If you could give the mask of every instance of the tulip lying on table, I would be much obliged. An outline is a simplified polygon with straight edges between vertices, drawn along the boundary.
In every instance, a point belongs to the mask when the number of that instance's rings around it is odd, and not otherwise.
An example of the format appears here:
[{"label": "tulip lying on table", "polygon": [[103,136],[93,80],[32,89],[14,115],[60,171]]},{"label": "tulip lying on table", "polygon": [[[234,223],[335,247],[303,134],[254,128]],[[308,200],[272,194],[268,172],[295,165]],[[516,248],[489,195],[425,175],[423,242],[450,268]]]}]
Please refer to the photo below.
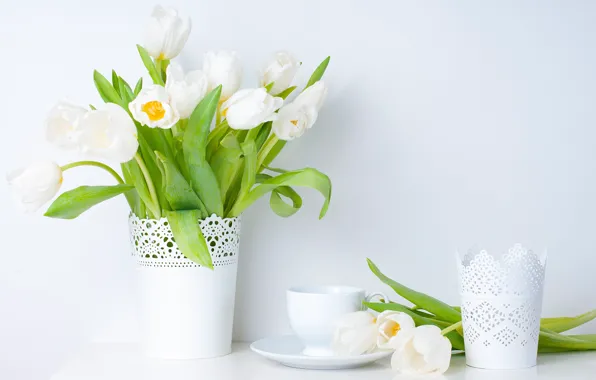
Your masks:
[{"label": "tulip lying on table", "polygon": [[[415,306],[409,307],[395,302],[383,303],[366,303],[366,306],[375,311],[380,312],[390,310],[402,312],[411,316],[417,326],[424,325],[435,325],[441,329],[445,329],[461,322],[461,315],[460,308],[449,305],[435,298],[413,290],[385,276],[372,261],[368,259],[369,268],[382,282],[389,286],[400,296]],[[596,350],[596,334],[578,335],[562,335],[561,333],[582,325],[596,318],[596,310],[593,310],[575,317],[542,318],[538,347],[539,353],[554,352]],[[445,335],[450,341],[454,349],[464,350],[463,330],[459,327]]]}]

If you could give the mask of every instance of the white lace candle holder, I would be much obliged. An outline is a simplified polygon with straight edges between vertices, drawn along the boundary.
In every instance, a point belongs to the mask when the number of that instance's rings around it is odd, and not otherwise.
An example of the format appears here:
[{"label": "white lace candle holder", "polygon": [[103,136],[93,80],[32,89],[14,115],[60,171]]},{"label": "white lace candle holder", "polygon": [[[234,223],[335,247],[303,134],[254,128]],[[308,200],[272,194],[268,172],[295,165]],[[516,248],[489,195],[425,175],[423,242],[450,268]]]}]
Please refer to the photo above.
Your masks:
[{"label": "white lace candle holder", "polygon": [[540,256],[516,243],[505,255],[493,256],[485,250],[471,250],[462,258],[458,253],[458,264],[460,284],[461,308],[465,346],[466,364],[472,367],[488,369],[515,369],[531,367],[536,365],[546,259],[546,253]]}]

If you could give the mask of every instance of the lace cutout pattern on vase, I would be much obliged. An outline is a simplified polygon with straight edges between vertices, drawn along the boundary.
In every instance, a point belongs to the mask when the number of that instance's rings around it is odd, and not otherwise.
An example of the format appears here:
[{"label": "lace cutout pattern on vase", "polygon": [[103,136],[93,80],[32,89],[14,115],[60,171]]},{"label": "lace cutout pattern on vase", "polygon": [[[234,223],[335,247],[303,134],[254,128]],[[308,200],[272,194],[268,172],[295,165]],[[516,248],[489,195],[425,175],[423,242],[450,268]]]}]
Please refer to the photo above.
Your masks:
[{"label": "lace cutout pattern on vase", "polygon": [[483,296],[498,296],[502,295],[525,296],[532,296],[542,291],[546,263],[546,259],[538,257],[533,251],[525,249],[521,244],[516,244],[499,258],[489,254],[487,250],[471,250],[459,261],[460,287],[460,294],[465,294]]},{"label": "lace cutout pattern on vase", "polygon": [[[186,258],[179,249],[175,241],[170,227],[167,218],[155,219],[141,219],[132,213],[129,218],[129,224],[133,256],[137,259],[138,265],[150,267],[200,267],[200,265]],[[212,259],[214,268],[229,265],[236,264],[239,250],[240,218],[221,218],[214,214],[206,219],[197,221],[206,240]]]},{"label": "lace cutout pattern on vase", "polygon": [[500,257],[494,257],[485,250],[471,251],[459,260],[460,294],[462,298],[462,318],[466,351],[467,360],[473,360],[473,365],[485,368],[508,368],[511,363],[504,362],[508,358],[519,356],[521,358],[536,353],[538,341],[546,258],[539,257],[533,252],[517,244]]}]

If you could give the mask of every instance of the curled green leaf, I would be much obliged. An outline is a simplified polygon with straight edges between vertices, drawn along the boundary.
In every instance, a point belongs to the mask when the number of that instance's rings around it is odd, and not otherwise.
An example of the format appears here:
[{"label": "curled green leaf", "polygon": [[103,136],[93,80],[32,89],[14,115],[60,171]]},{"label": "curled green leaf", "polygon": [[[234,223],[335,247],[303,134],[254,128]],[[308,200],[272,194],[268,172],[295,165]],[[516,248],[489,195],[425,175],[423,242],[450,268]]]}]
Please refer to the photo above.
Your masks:
[{"label": "curled green leaf", "polygon": [[457,311],[447,304],[437,299],[422,293],[413,290],[395,281],[384,275],[370,259],[367,259],[368,265],[371,271],[384,283],[389,286],[399,295],[420,308],[425,310],[435,315],[440,319],[453,323],[459,322],[461,319],[461,313]]}]

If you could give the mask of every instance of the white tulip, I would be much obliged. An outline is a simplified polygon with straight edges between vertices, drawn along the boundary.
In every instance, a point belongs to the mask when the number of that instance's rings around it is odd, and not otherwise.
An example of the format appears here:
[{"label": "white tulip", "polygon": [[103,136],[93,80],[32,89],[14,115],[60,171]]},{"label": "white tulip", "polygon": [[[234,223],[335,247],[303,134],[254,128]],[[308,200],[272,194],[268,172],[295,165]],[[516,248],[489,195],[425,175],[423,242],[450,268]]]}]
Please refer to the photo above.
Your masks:
[{"label": "white tulip", "polygon": [[179,120],[180,116],[177,110],[172,106],[170,96],[163,86],[156,85],[152,85],[143,89],[133,101],[129,103],[129,109],[132,115],[138,122],[151,128],[156,128],[168,129],[175,125]]},{"label": "white tulip", "polygon": [[171,62],[166,71],[167,77],[165,88],[170,97],[171,103],[178,112],[181,119],[185,119],[189,117],[196,107],[206,94],[208,89],[208,80],[205,74],[200,70],[191,71],[185,74],[183,70],[179,64]]},{"label": "white tulip", "polygon": [[368,312],[364,311],[355,312],[347,314],[338,321],[334,335],[332,346],[334,351],[337,355],[346,356],[359,355],[373,352],[376,346],[378,331],[375,321],[375,316]]},{"label": "white tulip", "polygon": [[46,137],[48,141],[62,148],[69,149],[77,148],[78,128],[79,119],[88,111],[86,109],[66,102],[60,102],[54,106],[46,119]]},{"label": "white tulip", "polygon": [[100,157],[105,159],[117,161],[121,163],[126,162],[133,158],[137,151],[139,144],[138,144],[136,127],[129,115],[122,107],[112,103],[106,103],[102,109],[89,111],[80,121],[80,130],[79,145],[82,152],[94,156]]},{"label": "white tulip", "polygon": [[7,180],[12,189],[13,197],[23,211],[27,212],[31,212],[35,211],[55,196],[59,190],[63,180],[61,167],[51,161],[40,161],[32,164],[27,167],[15,170],[7,175]]},{"label": "white tulip", "polygon": [[214,50],[206,53],[204,57],[203,70],[207,76],[209,81],[209,89],[210,91],[222,84],[221,100],[226,100],[239,89],[242,81],[242,69],[240,61],[235,52],[223,51],[214,52]]},{"label": "white tulip", "polygon": [[260,83],[263,87],[273,82],[274,84],[269,92],[273,94],[278,94],[290,87],[295,76],[300,66],[299,61],[294,58],[289,52],[277,52],[271,61],[267,63],[267,64],[261,73]]},{"label": "white tulip", "polygon": [[290,103],[279,110],[277,118],[272,125],[272,131],[280,140],[292,140],[300,136],[315,123],[318,113],[315,107],[311,106],[310,107],[302,106],[294,103]]},{"label": "white tulip", "polygon": [[306,106],[315,106],[318,112],[322,106],[327,94],[327,87],[323,81],[318,81],[314,83],[314,84],[307,88],[295,98],[294,103]]},{"label": "white tulip", "polygon": [[415,323],[411,316],[405,313],[396,311],[386,310],[377,316],[377,326],[379,333],[377,344],[380,349],[389,349],[393,348],[393,342],[397,339],[399,335],[404,334],[415,328]]},{"label": "white tulip", "polygon": [[276,119],[275,111],[279,109],[283,103],[283,99],[278,97],[273,97],[263,88],[245,89],[237,92],[222,104],[221,110],[222,114],[227,120],[229,126],[234,129],[240,129],[244,130],[253,128],[264,122]]},{"label": "white tulip", "polygon": [[392,344],[396,351],[394,353],[391,360],[392,368],[399,371],[404,374],[427,374],[431,373],[442,374],[448,369],[451,357],[451,344],[449,340],[441,334],[441,330],[437,327],[433,325],[423,325],[411,330],[402,332]]},{"label": "white tulip", "polygon": [[154,8],[150,19],[145,31],[144,42],[144,47],[151,56],[161,60],[174,58],[180,53],[186,42],[190,33],[191,27],[191,23],[190,18],[182,18],[175,9],[167,8],[157,5]]}]

